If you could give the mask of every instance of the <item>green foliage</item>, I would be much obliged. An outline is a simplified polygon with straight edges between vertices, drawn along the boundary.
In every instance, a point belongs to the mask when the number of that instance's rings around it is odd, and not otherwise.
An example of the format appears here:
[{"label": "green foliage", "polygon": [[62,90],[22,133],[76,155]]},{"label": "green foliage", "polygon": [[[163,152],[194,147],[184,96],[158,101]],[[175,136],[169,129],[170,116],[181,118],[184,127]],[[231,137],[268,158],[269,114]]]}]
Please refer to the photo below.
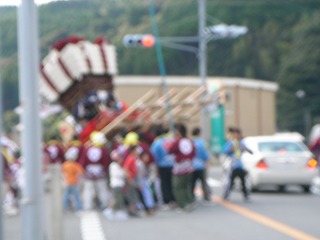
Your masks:
[{"label": "green foliage", "polygon": [[6,111],[3,116],[3,126],[4,132],[8,133],[9,132],[19,123],[20,119],[19,120],[19,115],[13,111]]},{"label": "green foliage", "polygon": [[42,121],[43,129],[44,129],[43,138],[46,142],[47,141],[53,136],[60,136],[59,129],[59,123],[65,118],[68,113],[67,112],[63,112],[58,114],[52,115],[48,117]]},{"label": "green foliage", "polygon": [[[299,25],[294,29],[293,33],[291,49],[286,58],[284,58],[282,70],[279,75],[278,81],[280,85],[280,90],[278,96],[278,122],[280,127],[291,130],[296,129],[302,132],[303,130],[303,117],[306,106],[308,107],[314,117],[315,118],[320,116],[320,111],[319,107],[320,97],[319,91],[320,87],[320,51],[319,47],[320,41],[320,12],[315,12],[312,16],[303,18]],[[300,100],[294,94],[299,90],[303,90],[306,94],[305,98]]]},{"label": "green foliage", "polygon": [[[214,75],[235,76],[271,80],[277,80],[280,84],[280,90],[278,94],[278,126],[282,129],[298,130],[302,129],[300,104],[294,96],[295,90],[302,89],[306,91],[310,108],[315,119],[319,119],[320,111],[317,107],[320,95],[316,92],[319,82],[319,32],[319,13],[315,13],[320,6],[320,1],[316,0],[248,0],[244,1],[226,0],[207,1],[207,26],[211,26],[221,22],[247,26],[249,30],[247,34],[236,39],[226,39],[209,42],[207,47],[208,63],[208,75]],[[117,47],[118,62],[120,74],[127,75],[160,74],[156,57],[155,49],[131,49],[123,47],[122,40],[126,34],[134,34],[153,33],[149,13],[149,0],[72,0],[52,3],[38,7],[40,28],[41,60],[48,52],[50,46],[58,40],[73,35],[77,35],[92,40],[101,35],[107,36],[111,43]],[[17,22],[17,9],[13,7],[0,7],[1,51],[1,74],[5,96],[4,106],[5,110],[12,109],[18,105]],[[160,37],[196,36],[198,32],[198,0],[154,0]],[[198,75],[198,60],[196,54],[162,47],[167,75]],[[190,44],[196,48],[197,44]]]},{"label": "green foliage", "polygon": [[5,56],[6,57],[17,54],[17,17],[16,8],[14,7],[9,7],[1,9],[1,6],[0,9],[0,46],[0,50],[1,56]]},{"label": "green foliage", "polygon": [[0,78],[2,82],[1,83],[3,87],[2,90],[2,97],[3,109],[6,110],[15,108],[18,104],[18,95],[19,97],[18,88],[18,75],[17,56],[15,55],[10,56],[12,57],[3,58],[1,62],[2,64],[1,63],[2,68],[0,70]]}]

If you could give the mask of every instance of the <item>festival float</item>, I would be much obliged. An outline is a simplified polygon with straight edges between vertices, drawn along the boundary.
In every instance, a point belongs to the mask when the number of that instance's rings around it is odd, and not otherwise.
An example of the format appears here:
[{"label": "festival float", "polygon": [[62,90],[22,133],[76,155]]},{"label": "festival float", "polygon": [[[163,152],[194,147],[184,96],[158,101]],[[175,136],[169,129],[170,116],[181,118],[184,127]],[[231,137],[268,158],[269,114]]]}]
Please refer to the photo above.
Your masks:
[{"label": "festival float", "polygon": [[[45,100],[52,104],[59,104],[71,115],[77,125],[81,126],[79,137],[82,142],[86,142],[89,138],[90,133],[94,131],[101,131],[107,135],[109,134],[125,122],[133,122],[138,119],[142,121],[147,118],[148,114],[138,106],[142,105],[138,103],[128,107],[124,102],[115,98],[113,91],[114,90],[113,79],[118,73],[116,50],[114,46],[110,44],[106,38],[100,37],[92,42],[72,35],[71,37],[57,41],[44,59],[41,64],[40,79],[40,93]],[[148,92],[141,100],[145,100],[152,97],[152,92]]]}]

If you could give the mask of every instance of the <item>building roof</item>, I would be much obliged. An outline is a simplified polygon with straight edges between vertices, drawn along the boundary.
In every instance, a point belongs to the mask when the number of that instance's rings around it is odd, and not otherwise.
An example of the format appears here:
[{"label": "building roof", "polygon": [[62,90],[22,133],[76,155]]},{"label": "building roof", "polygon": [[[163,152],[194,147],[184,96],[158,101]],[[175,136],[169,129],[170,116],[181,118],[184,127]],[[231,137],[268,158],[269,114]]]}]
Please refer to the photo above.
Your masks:
[{"label": "building roof", "polygon": [[[207,77],[208,86],[213,85],[217,85],[220,87],[239,87],[246,88],[259,89],[266,90],[274,92],[278,90],[278,84],[273,82],[269,81],[254,79],[241,78],[233,77]],[[162,81],[161,76],[120,76],[122,75],[114,77],[114,86],[121,85],[161,85]],[[178,86],[176,85],[187,86],[201,86],[201,79],[196,76],[166,76],[165,80],[168,85],[173,85]]]}]

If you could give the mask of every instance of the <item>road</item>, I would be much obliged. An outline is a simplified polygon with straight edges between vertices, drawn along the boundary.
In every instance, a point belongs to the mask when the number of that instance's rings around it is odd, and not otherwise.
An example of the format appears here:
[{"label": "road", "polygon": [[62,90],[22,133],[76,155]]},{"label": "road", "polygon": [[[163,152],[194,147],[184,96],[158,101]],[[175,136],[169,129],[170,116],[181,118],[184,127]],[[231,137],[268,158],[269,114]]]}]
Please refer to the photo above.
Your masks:
[{"label": "road", "polygon": [[[221,177],[221,168],[211,168],[209,182],[214,192],[211,204],[205,204],[199,200],[197,208],[191,212],[183,212],[175,210],[158,210],[154,216],[143,216],[139,218],[133,218],[123,222],[114,222],[106,220],[100,212],[91,212],[78,215],[71,213],[64,214],[63,240],[75,239],[90,240],[160,240],[175,240],[179,239],[190,240],[198,239],[202,240],[217,239],[221,240],[238,239],[255,240],[259,239],[286,240],[292,239],[309,240],[320,239],[319,217],[320,209],[320,195],[305,194],[298,188],[289,188],[287,192],[281,193],[271,190],[251,194],[251,202],[244,202],[241,193],[236,189],[232,194],[229,202],[223,201],[219,198],[222,189],[220,181]],[[5,240],[15,240],[21,239],[21,225],[20,216],[4,218]]]}]

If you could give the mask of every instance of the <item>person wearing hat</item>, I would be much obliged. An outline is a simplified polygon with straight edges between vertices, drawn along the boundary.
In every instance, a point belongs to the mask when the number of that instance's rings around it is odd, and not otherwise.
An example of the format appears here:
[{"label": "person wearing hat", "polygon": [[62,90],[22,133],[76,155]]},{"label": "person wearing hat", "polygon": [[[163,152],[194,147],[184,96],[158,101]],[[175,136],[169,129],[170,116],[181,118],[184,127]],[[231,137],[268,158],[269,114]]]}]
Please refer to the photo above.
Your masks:
[{"label": "person wearing hat", "polygon": [[79,139],[77,135],[74,135],[72,139],[68,144],[66,148],[66,152],[70,149],[74,149],[70,151],[74,151],[77,152],[77,156],[78,156],[76,160],[74,161],[79,162],[80,156],[83,154],[81,154],[84,149],[84,145],[83,144]]},{"label": "person wearing hat", "polygon": [[123,144],[123,145],[126,149],[123,156],[124,156],[123,168],[126,174],[126,185],[125,190],[126,188],[125,194],[126,198],[128,201],[128,207],[129,215],[134,217],[138,216],[138,212],[137,205],[139,200],[138,197],[137,185],[136,181],[137,173],[137,169],[136,165],[139,152],[138,144],[139,142],[139,137],[137,133],[133,132],[129,132],[124,139]]},{"label": "person wearing hat", "polygon": [[139,142],[139,135],[135,132],[131,132],[127,133],[123,141],[123,144],[128,147],[131,146],[137,146]]},{"label": "person wearing hat", "polygon": [[96,132],[96,131],[90,134],[90,146],[85,147],[79,160],[79,164],[80,163],[84,169],[83,194],[83,209],[88,210],[93,209],[94,205],[94,197],[97,196],[99,200],[100,205],[99,207],[103,209],[107,206],[109,201],[111,197],[111,193],[108,189],[107,183],[107,179],[108,169],[111,161],[107,150],[105,146],[107,141],[105,135],[101,132]]},{"label": "person wearing hat", "polygon": [[70,201],[73,197],[74,203],[74,209],[79,212],[82,208],[82,207],[79,190],[80,188],[80,177],[83,173],[84,172],[82,166],[76,161],[78,158],[79,152],[74,148],[70,148],[65,152],[65,157],[66,161],[61,166],[65,184],[66,185],[63,198],[63,204],[64,210],[68,210]]},{"label": "person wearing hat", "polygon": [[60,164],[64,162],[64,150],[62,145],[57,135],[53,135],[50,140],[46,143],[43,149],[44,153],[48,155],[49,161],[50,164],[54,164],[58,163]]}]

